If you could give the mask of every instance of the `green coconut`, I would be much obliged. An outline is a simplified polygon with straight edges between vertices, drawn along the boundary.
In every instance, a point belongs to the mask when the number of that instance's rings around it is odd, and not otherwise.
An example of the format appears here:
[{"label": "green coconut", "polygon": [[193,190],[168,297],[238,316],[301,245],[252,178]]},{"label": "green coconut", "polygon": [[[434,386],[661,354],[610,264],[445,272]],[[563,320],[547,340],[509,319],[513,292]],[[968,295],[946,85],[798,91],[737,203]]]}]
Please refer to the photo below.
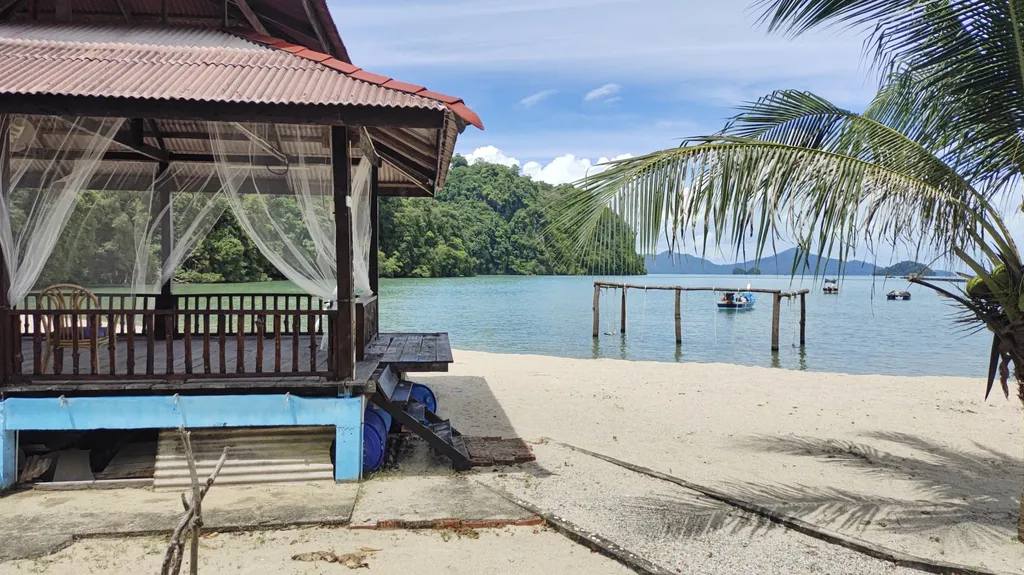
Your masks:
[{"label": "green coconut", "polygon": [[[982,277],[977,276],[969,279],[966,286],[966,290],[967,294],[973,297],[988,297],[994,295],[989,286]],[[998,287],[1001,292],[1009,289],[1010,282],[1008,271],[1004,265],[1000,264],[995,267],[989,275]],[[1024,311],[1024,298],[1018,302],[1019,307]]]},{"label": "green coconut", "polygon": [[992,294],[988,286],[981,277],[976,276],[969,279],[966,286],[966,290],[967,294],[973,297],[984,297]]}]

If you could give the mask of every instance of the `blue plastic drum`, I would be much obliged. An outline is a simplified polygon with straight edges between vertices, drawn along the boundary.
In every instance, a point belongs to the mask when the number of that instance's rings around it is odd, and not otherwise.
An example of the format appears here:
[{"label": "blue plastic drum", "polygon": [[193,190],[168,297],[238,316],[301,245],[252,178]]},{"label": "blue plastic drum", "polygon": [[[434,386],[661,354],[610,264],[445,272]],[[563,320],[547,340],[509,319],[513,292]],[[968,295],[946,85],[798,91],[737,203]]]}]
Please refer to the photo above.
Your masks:
[{"label": "blue plastic drum", "polygon": [[390,414],[370,407],[364,414],[363,431],[363,471],[373,471],[380,468],[383,464],[385,457],[387,435],[390,424]]},{"label": "blue plastic drum", "polygon": [[[430,388],[424,385],[418,383],[414,383],[411,389],[410,396],[411,400],[424,404],[428,410],[436,414],[437,412],[437,402],[434,394]],[[424,423],[428,423],[425,418]]]}]

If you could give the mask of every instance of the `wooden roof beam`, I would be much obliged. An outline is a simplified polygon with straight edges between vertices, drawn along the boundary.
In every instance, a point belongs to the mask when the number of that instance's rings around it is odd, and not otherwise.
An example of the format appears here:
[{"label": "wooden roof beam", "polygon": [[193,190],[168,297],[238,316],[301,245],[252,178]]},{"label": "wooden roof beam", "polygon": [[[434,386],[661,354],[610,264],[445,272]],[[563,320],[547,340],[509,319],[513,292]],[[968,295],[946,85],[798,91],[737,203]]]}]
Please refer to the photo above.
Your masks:
[{"label": "wooden roof beam", "polygon": [[234,0],[234,2],[239,9],[245,19],[254,30],[263,35],[268,35],[268,32],[256,14],[249,5],[247,0]]},{"label": "wooden roof beam", "polygon": [[125,24],[130,25],[132,24],[132,15],[130,5],[128,4],[129,0],[115,0],[124,18]]},{"label": "wooden roof beam", "polygon": [[23,7],[27,0],[8,0],[0,5],[0,20],[5,20]]},{"label": "wooden roof beam", "polygon": [[326,34],[322,27],[320,22],[315,13],[311,4],[310,0],[302,0],[302,4],[305,12],[320,44],[323,52],[331,55],[337,57],[333,52],[331,44],[327,40]]}]

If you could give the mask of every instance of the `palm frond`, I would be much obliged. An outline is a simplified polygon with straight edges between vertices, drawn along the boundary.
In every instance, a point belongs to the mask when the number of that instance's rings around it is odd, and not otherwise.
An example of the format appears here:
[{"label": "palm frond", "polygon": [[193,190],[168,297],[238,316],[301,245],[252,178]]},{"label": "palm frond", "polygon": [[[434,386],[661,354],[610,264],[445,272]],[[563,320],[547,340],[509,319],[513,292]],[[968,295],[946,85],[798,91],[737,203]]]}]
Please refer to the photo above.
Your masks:
[{"label": "palm frond", "polygon": [[[764,0],[757,5],[763,10],[762,20],[772,30],[799,34],[815,28],[834,26],[861,28],[870,26],[873,30],[866,42],[866,49],[873,57],[876,66],[887,74],[913,74],[912,90],[903,93],[917,96],[904,102],[912,104],[910,113],[901,112],[906,118],[942,129],[921,131],[937,143],[945,139],[950,149],[956,150],[960,158],[976,163],[992,172],[1005,174],[1010,167],[1019,172],[1023,161],[1020,136],[1024,131],[1024,104],[1019,96],[1024,90],[1024,0]],[[989,149],[985,154],[963,153],[967,150],[977,151],[983,148]],[[899,86],[886,76],[885,87]]]}]

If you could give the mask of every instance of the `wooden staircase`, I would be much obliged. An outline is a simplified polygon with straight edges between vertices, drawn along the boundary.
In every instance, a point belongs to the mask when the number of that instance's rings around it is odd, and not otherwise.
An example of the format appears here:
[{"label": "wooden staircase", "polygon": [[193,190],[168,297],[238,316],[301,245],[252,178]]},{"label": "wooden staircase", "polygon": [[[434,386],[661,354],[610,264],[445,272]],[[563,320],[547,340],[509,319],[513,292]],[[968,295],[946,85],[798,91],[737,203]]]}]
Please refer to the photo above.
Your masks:
[{"label": "wooden staircase", "polygon": [[454,428],[449,420],[441,418],[421,403],[411,399],[410,394],[413,382],[399,378],[398,372],[389,366],[383,365],[377,381],[377,389],[371,399],[373,403],[391,415],[394,420],[426,441],[434,450],[450,459],[454,470],[465,471],[471,468],[470,458],[462,435]]}]

